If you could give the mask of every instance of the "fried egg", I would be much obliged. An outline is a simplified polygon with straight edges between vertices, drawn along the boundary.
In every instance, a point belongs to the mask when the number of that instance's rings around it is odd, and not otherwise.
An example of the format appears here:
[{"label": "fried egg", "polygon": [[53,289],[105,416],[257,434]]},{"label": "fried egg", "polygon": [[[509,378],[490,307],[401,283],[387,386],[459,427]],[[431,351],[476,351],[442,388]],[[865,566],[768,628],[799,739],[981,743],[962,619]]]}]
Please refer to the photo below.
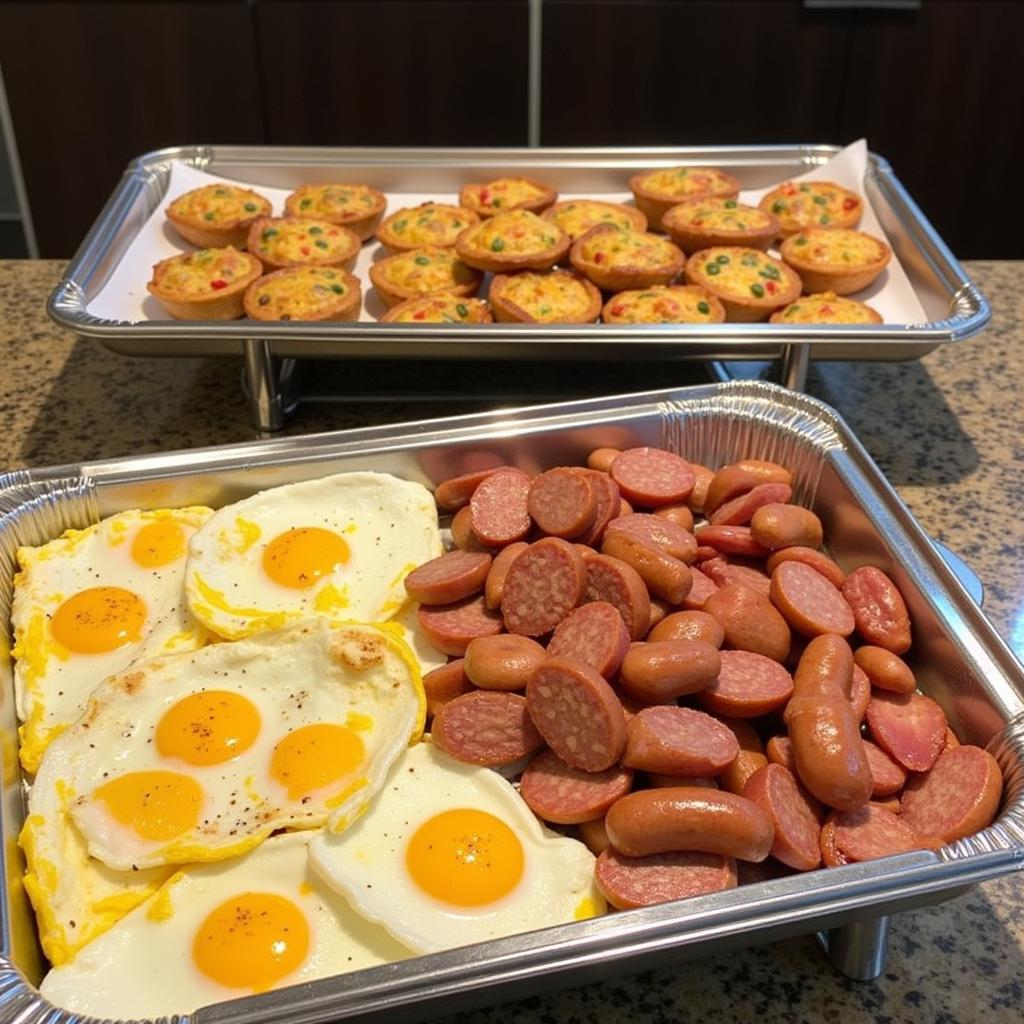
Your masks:
[{"label": "fried egg", "polygon": [[363,817],[342,835],[332,834],[330,827],[311,841],[309,850],[312,867],[365,918],[384,927],[394,938],[415,952],[427,953],[593,916],[605,911],[605,903],[594,885],[594,857],[582,843],[545,830],[509,782],[491,770],[455,761],[427,741],[410,748],[396,763],[386,783]]},{"label": "fried egg", "polygon": [[[39,548],[21,547],[12,610],[17,708],[20,721],[21,759],[26,771],[35,772],[46,746],[81,714],[91,690],[103,679],[135,661],[144,645],[149,655],[200,647],[207,638],[188,615],[182,595],[188,540],[213,512],[203,506],[175,510],[131,511],[117,514],[83,530],[71,530]],[[159,622],[157,636],[148,638]]]},{"label": "fried egg", "polygon": [[[425,702],[417,663],[406,645],[387,629],[312,621],[233,643],[214,644],[199,651],[150,660],[105,680],[92,694],[85,714],[47,749],[42,769],[63,786],[71,817],[85,839],[89,854],[115,870],[217,860],[241,854],[280,828],[317,828],[331,815],[354,818],[383,783],[390,765],[423,728]],[[45,818],[59,816],[61,806],[46,807],[47,791],[42,792],[37,812]]]},{"label": "fried egg", "polygon": [[439,555],[442,549],[434,500],[424,486],[382,473],[352,472],[269,489],[219,510],[191,540],[186,573],[186,590],[191,611],[209,630],[233,640],[315,615],[332,619],[374,622],[389,620],[406,602],[403,580],[414,567]]},{"label": "fried egg", "polygon": [[175,873],[155,895],[79,953],[73,962],[50,970],[40,986],[41,994],[54,1004],[72,1012],[104,1018],[155,1018],[188,1013],[206,1005],[403,959],[409,953],[380,928],[365,921],[308,869],[306,850],[309,832],[275,836],[247,855],[214,865],[192,866]]}]

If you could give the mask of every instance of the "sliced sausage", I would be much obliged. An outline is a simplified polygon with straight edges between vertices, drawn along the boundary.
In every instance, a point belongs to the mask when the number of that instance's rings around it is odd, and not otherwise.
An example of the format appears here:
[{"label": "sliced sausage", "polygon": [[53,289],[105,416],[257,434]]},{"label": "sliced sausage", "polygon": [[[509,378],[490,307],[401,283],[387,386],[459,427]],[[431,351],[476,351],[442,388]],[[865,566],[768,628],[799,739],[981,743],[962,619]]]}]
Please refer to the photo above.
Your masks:
[{"label": "sliced sausage", "polygon": [[616,558],[632,566],[641,577],[651,594],[664,599],[670,604],[679,605],[692,587],[692,578],[688,565],[674,558],[626,533],[613,531],[614,522],[606,531],[601,548],[603,554]]},{"label": "sliced sausage", "polygon": [[700,570],[720,588],[732,583],[745,585],[767,599],[770,593],[770,577],[759,568],[732,560],[737,556],[727,556],[715,554],[716,556],[700,563]]},{"label": "sliced sausage", "polygon": [[679,787],[691,787],[717,789],[721,788],[716,778],[711,776],[687,776],[673,775],[654,772],[646,772],[645,776],[648,786],[654,788]]},{"label": "sliced sausage", "polygon": [[608,447],[603,447],[593,450],[588,456],[586,462],[587,467],[593,470],[605,473],[609,472],[613,461],[621,453],[620,449]]},{"label": "sliced sausage", "polygon": [[869,740],[863,740],[873,780],[872,799],[889,797],[898,792],[903,788],[907,778],[907,771],[880,748]]},{"label": "sliced sausage", "polygon": [[520,783],[520,794],[529,807],[544,821],[559,824],[576,824],[602,817],[612,804],[631,790],[634,773],[630,768],[616,765],[599,772],[584,772],[565,763],[552,750],[545,750],[536,755],[524,771]]},{"label": "sliced sausage", "polygon": [[686,505],[695,513],[705,513],[705,502],[709,486],[715,474],[710,468],[701,464],[690,462],[690,467],[694,474],[695,478],[693,489],[685,501]]},{"label": "sliced sausage", "polygon": [[720,655],[721,666],[718,678],[696,695],[700,704],[715,714],[728,717],[746,719],[770,713],[784,706],[793,694],[793,680],[788,671],[776,661],[755,652],[744,650],[723,650]]},{"label": "sliced sausage", "polygon": [[674,504],[662,506],[654,510],[653,514],[659,518],[670,522],[691,534],[694,526],[694,516],[689,506],[685,504]]},{"label": "sliced sausage", "polygon": [[595,866],[595,882],[611,906],[623,910],[655,905],[733,888],[737,883],[736,864],[731,858],[698,852],[670,852],[642,857],[627,857],[610,848],[600,853]]},{"label": "sliced sausage", "polygon": [[776,483],[764,483],[756,486],[751,490],[734,498],[718,507],[710,517],[711,525],[740,526],[750,525],[754,513],[764,506],[788,503],[792,495],[792,489],[788,484]]},{"label": "sliced sausage", "polygon": [[608,474],[591,470],[578,469],[576,472],[586,477],[592,487],[596,503],[595,517],[590,528],[577,539],[582,543],[591,546],[599,545],[608,524],[621,513],[622,501],[618,485]]},{"label": "sliced sausage", "polygon": [[911,628],[909,616],[905,603],[897,587],[887,575],[876,567],[863,566],[850,573],[843,585],[842,592],[853,612],[858,632],[869,644],[882,647],[898,655],[905,653],[911,647]]},{"label": "sliced sausage", "polygon": [[975,833],[987,827],[994,819],[998,809],[1002,790],[1002,776],[997,762],[988,752],[976,746],[963,745],[943,751],[928,775],[914,777],[907,785],[901,800],[901,818],[922,835],[935,836],[948,843]]},{"label": "sliced sausage", "polygon": [[[903,815],[898,816],[878,805],[870,803],[854,811],[836,812],[830,815],[822,831],[822,851],[829,866],[856,863],[925,848],[929,845],[914,828],[908,824]],[[832,833],[826,838],[826,831]]]},{"label": "sliced sausage", "polygon": [[735,465],[742,469],[752,473],[765,483],[779,483],[792,484],[792,474],[787,468],[773,461],[749,458],[738,461]]},{"label": "sliced sausage", "polygon": [[681,787],[635,791],[617,801],[606,814],[606,826],[613,848],[628,856],[644,856],[672,851],[693,850],[753,861],[762,861],[769,854],[773,839],[773,828],[766,814],[752,801],[721,790]]},{"label": "sliced sausage", "polygon": [[862,724],[873,693],[870,681],[862,669],[854,663],[851,679],[850,703],[858,722]]},{"label": "sliced sausage", "polygon": [[718,589],[717,585],[699,569],[691,566],[691,589],[682,602],[684,608],[691,611],[702,610],[707,598]]},{"label": "sliced sausage", "polygon": [[583,597],[587,579],[587,571],[579,551],[568,541],[551,537],[533,543],[514,560],[509,568],[504,582],[501,609],[506,627],[510,632],[537,637],[551,632],[568,613],[579,604]]},{"label": "sliced sausage", "polygon": [[785,561],[800,561],[815,569],[836,587],[841,589],[847,576],[838,565],[824,553],[809,547],[793,546],[780,549],[772,553],[767,562],[766,567],[769,574],[773,573],[778,566]]},{"label": "sliced sausage", "polygon": [[470,500],[473,531],[482,544],[493,547],[501,547],[523,539],[529,532],[532,524],[527,505],[531,481],[527,474],[517,469],[500,469],[489,475],[477,486]]},{"label": "sliced sausage", "polygon": [[818,821],[807,805],[794,778],[786,768],[778,764],[769,764],[750,775],[741,794],[759,806],[772,822],[774,837],[771,848],[771,855],[789,866],[801,871],[815,870],[821,863]]},{"label": "sliced sausage", "polygon": [[488,553],[457,550],[452,550],[419,566],[405,577],[404,584],[408,595],[414,600],[427,605],[450,604],[477,593],[482,590],[492,563],[492,558]]},{"label": "sliced sausage", "polygon": [[459,509],[452,518],[450,528],[453,542],[456,548],[464,551],[477,552],[487,551],[486,547],[481,542],[473,530],[472,525],[472,511],[468,505]]},{"label": "sliced sausage", "polygon": [[702,511],[710,518],[723,504],[750,491],[760,484],[773,481],[767,481],[756,471],[733,464],[720,468],[709,481]]},{"label": "sliced sausage", "polygon": [[900,693],[913,693],[917,688],[916,680],[912,671],[903,659],[885,648],[871,645],[866,645],[857,649],[854,655],[856,664],[866,673],[871,685],[884,690]]},{"label": "sliced sausage", "polygon": [[648,625],[648,633],[669,614],[673,606],[660,598],[652,597],[650,601],[650,615]]},{"label": "sliced sausage", "polygon": [[653,507],[685,501],[693,488],[696,476],[689,465],[677,455],[662,449],[647,447],[639,447],[624,451],[612,462],[609,473],[618,484],[623,497],[630,501],[645,507]]},{"label": "sliced sausage", "polygon": [[750,520],[751,535],[762,546],[772,551],[790,547],[819,548],[823,540],[823,529],[820,519],[814,512],[801,506],[781,503],[765,503],[754,512]]},{"label": "sliced sausage", "polygon": [[478,595],[448,605],[420,606],[417,610],[418,623],[429,642],[437,649],[446,654],[461,657],[472,640],[478,637],[497,634],[503,631],[502,620],[497,614],[487,609],[483,597]]},{"label": "sliced sausage", "polygon": [[526,699],[519,694],[492,692],[479,690],[460,696],[443,706],[433,720],[431,738],[437,746],[456,760],[486,766],[511,765],[540,747],[543,741],[528,712]]},{"label": "sliced sausage", "polygon": [[603,771],[613,766],[620,758],[626,743],[626,723],[621,703],[609,684],[590,665],[568,658],[552,658],[537,668],[527,685],[526,698],[530,715],[544,739],[561,759],[572,766],[588,772]]},{"label": "sliced sausage", "polygon": [[770,552],[754,539],[748,526],[707,525],[695,528],[695,536],[699,545],[707,545],[722,553],[760,558],[766,557]]},{"label": "sliced sausage", "polygon": [[788,769],[792,774],[796,775],[796,764],[791,741],[788,736],[778,735],[770,738],[765,746],[766,756],[771,763],[778,764]]},{"label": "sliced sausage", "polygon": [[815,700],[804,697],[790,717],[789,732],[798,778],[814,797],[830,807],[841,810],[853,810],[866,804],[870,800],[873,784],[870,768],[859,731],[859,724],[846,700]]},{"label": "sliced sausage", "polygon": [[597,509],[596,495],[587,474],[581,473],[574,468],[558,467],[542,473],[533,479],[528,494],[528,510],[531,517],[540,529],[549,535],[569,539],[577,538],[588,531],[593,524]]},{"label": "sliced sausage", "polygon": [[604,822],[604,816],[592,820],[581,822],[577,826],[581,840],[594,855],[598,856],[606,850],[611,848]]},{"label": "sliced sausage", "polygon": [[605,538],[616,533],[622,533],[635,538],[647,546],[688,564],[693,562],[696,554],[697,544],[692,533],[670,520],[655,514],[635,513],[631,515],[617,517],[610,523],[606,531]]},{"label": "sliced sausage", "polygon": [[471,682],[482,689],[505,691],[516,691],[525,690],[527,681],[537,666],[547,658],[547,652],[540,644],[528,637],[514,634],[501,634],[473,639],[466,648],[464,670]]},{"label": "sliced sausage", "polygon": [[671,640],[699,640],[720,649],[724,641],[724,631],[721,625],[713,616],[703,611],[692,610],[671,613],[654,626],[647,635],[647,641],[652,642]]},{"label": "sliced sausage", "polygon": [[790,629],[784,618],[767,599],[742,584],[729,584],[718,589],[705,600],[703,609],[719,621],[725,633],[725,642],[728,647],[756,652],[779,662],[785,661],[790,645]]},{"label": "sliced sausage", "polygon": [[[801,699],[810,699],[814,701],[849,700],[851,692],[854,666],[852,651],[844,638],[834,634],[826,634],[815,638],[807,644],[797,665],[794,677],[793,710]],[[788,707],[784,718],[788,722],[791,712]]]},{"label": "sliced sausage", "polygon": [[942,708],[932,699],[918,693],[900,694],[877,690],[873,696],[865,714],[873,740],[896,761],[908,770],[918,772],[929,771],[944,749],[948,724]]},{"label": "sliced sausage", "polygon": [[733,734],[739,745],[739,752],[733,762],[722,771],[719,776],[722,788],[730,792],[742,795],[745,784],[752,774],[768,764],[760,738],[748,722],[739,719],[723,718],[722,722]]},{"label": "sliced sausage", "polygon": [[485,582],[485,600],[488,608],[494,610],[500,609],[504,588],[504,582],[511,564],[519,554],[526,550],[529,545],[525,542],[516,542],[501,549],[494,557]]},{"label": "sliced sausage", "polygon": [[696,710],[674,706],[647,707],[631,718],[627,725],[627,739],[622,763],[632,768],[663,774],[690,776],[713,776],[724,770],[738,755],[739,745],[733,733],[717,719]]},{"label": "sliced sausage", "polygon": [[642,639],[646,632],[650,618],[650,600],[647,587],[635,569],[619,559],[603,555],[598,555],[585,561],[586,579],[584,602],[604,601],[615,607],[621,616],[632,640]]},{"label": "sliced sausage", "polygon": [[547,656],[554,658],[569,658],[587,663],[606,679],[611,679],[619,669],[630,645],[630,636],[621,615],[615,607],[607,602],[599,601],[582,605],[571,612],[557,626],[547,648]]},{"label": "sliced sausage", "polygon": [[628,650],[621,664],[619,684],[630,696],[644,703],[657,704],[674,701],[678,697],[697,692],[713,684],[721,669],[721,656],[717,648],[703,641],[682,640],[650,641]]},{"label": "sliced sausage", "polygon": [[439,710],[446,704],[465,693],[473,692],[474,687],[464,672],[464,659],[456,659],[425,674],[422,679],[427,705],[427,714],[435,717]]},{"label": "sliced sausage", "polygon": [[951,728],[947,727],[946,732],[946,741],[944,749],[951,749],[961,746],[960,742],[958,738]]},{"label": "sliced sausage", "polygon": [[792,628],[807,636],[816,636],[827,633],[849,636],[854,630],[854,614],[841,592],[816,570],[800,561],[788,561],[778,565],[771,577],[769,597],[773,605],[780,611]]},{"label": "sliced sausage", "polygon": [[479,471],[465,474],[441,482],[435,490],[434,495],[435,501],[439,508],[445,511],[454,512],[469,504],[472,495],[482,481],[502,467],[494,467]]}]

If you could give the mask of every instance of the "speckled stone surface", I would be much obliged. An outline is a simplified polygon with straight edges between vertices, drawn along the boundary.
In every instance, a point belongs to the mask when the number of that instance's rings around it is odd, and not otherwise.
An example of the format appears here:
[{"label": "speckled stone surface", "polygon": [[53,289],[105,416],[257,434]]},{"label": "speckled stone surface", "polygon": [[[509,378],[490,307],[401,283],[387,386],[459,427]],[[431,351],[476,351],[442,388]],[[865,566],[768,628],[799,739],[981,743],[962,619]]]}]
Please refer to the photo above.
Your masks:
[{"label": "speckled stone surface", "polygon": [[[812,937],[793,939],[507,1004],[492,1012],[465,1013],[445,1018],[446,1024],[462,1024],[500,1018],[508,1024],[663,1024],[680,1021],[874,1024],[932,1022],[1020,1022],[1024,1014],[1024,875],[988,882],[947,903],[897,916],[893,921],[887,970],[875,982],[855,983],[837,975]],[[810,372],[808,390],[838,409],[926,529],[966,559],[985,584],[987,613],[1020,658],[1024,655],[1024,304],[1018,284],[1024,263],[974,262],[965,266],[995,307],[994,323],[976,339],[941,347],[919,361],[906,363],[818,364]],[[0,262],[0,470],[250,439],[254,436],[239,386],[240,360],[124,358],[54,327],[45,315],[43,302],[61,272],[59,262]],[[286,432],[300,433],[462,412],[481,407],[461,400],[420,406],[397,402],[302,406]],[[623,392],[700,381],[697,367],[678,366],[655,377],[634,367],[588,371],[591,393]],[[402,370],[386,384],[395,391],[409,384],[410,374]],[[358,388],[341,366],[331,370],[337,381]],[[527,390],[537,378],[524,371],[521,386]]]}]

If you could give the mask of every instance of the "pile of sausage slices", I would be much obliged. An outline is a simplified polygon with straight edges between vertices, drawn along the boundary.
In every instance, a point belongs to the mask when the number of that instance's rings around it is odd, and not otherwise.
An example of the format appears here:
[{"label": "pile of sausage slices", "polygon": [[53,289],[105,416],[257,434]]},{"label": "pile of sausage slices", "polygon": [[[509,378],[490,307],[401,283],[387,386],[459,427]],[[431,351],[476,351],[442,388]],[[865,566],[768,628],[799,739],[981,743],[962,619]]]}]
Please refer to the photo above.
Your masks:
[{"label": "pile of sausage slices", "polygon": [[452,661],[424,677],[433,742],[460,761],[520,771],[520,794],[541,820],[556,826],[572,826],[597,856],[596,880],[612,907],[631,908],[728,888],[744,881],[938,847],[987,827],[998,811],[1003,779],[994,757],[978,746],[960,745],[938,703],[917,691],[916,677],[902,657],[911,646],[911,624],[904,600],[891,578],[872,565],[845,572],[822,550],[823,526],[813,511],[792,503],[792,474],[779,464],[750,459],[714,471],[656,447],[594,450],[583,467],[557,467],[532,477],[518,468],[500,467],[447,480],[435,489],[438,507],[452,515],[453,550],[415,569],[405,581],[424,633]]}]

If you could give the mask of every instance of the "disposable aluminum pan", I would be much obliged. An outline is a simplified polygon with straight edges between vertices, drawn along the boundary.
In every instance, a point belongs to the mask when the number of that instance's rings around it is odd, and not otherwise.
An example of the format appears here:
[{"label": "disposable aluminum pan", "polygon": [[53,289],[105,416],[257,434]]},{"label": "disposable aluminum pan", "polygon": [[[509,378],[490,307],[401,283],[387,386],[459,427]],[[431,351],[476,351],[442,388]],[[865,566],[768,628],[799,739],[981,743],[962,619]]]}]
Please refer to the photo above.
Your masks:
[{"label": "disposable aluminum pan", "polygon": [[[975,884],[1024,866],[1024,672],[838,414],[816,400],[764,383],[729,383],[406,424],[13,473],[0,482],[0,651],[7,651],[14,554],[17,544],[38,544],[122,509],[199,503],[221,505],[270,486],[346,470],[374,468],[431,485],[465,467],[469,453],[489,452],[532,471],[579,461],[596,446],[660,445],[712,466],[749,456],[781,461],[795,472],[794,500],[813,507],[824,522],[830,552],[843,567],[875,564],[893,576],[908,601],[915,637],[910,659],[922,689],[941,704],[960,739],[989,748],[1005,773],[1004,803],[993,826],[936,852],[925,851],[773,880],[696,898],[536,931],[203,1008],[183,1019],[201,1024],[306,1024],[331,1020],[415,1020],[795,935],[825,930],[832,939],[831,953],[849,973],[863,976],[884,962],[885,915],[941,901]],[[4,662],[0,682],[0,724],[5,754],[2,807],[4,893],[0,969],[0,1019],[30,1024],[63,1024],[80,1018],[50,1007],[32,987],[42,971],[31,914],[20,885],[15,841],[23,818],[22,783],[12,766],[16,727],[10,665]]]}]

